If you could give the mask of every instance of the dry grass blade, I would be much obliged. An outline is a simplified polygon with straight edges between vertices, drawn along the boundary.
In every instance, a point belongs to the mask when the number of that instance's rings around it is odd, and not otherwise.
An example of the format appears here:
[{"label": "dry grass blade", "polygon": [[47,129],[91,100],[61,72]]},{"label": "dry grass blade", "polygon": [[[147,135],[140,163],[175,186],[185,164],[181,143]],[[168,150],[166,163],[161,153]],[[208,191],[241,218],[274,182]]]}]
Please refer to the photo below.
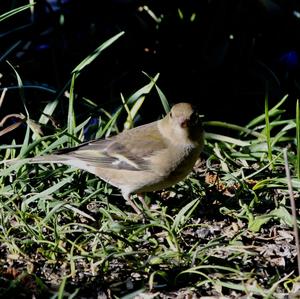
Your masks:
[{"label": "dry grass blade", "polygon": [[292,183],[289,167],[288,163],[287,150],[285,147],[284,152],[285,171],[286,173],[287,181],[289,193],[291,205],[293,220],[293,227],[294,231],[295,243],[297,251],[297,257],[298,271],[298,275],[300,275],[300,250],[299,237],[297,221],[297,215],[295,201],[293,192]]},{"label": "dry grass blade", "polygon": [[2,90],[2,92],[0,98],[0,109],[2,105],[7,91],[9,89],[5,88]]},{"label": "dry grass blade", "polygon": [[17,128],[24,122],[21,121],[19,121],[11,125],[0,131],[0,136],[2,136],[12,131]]}]

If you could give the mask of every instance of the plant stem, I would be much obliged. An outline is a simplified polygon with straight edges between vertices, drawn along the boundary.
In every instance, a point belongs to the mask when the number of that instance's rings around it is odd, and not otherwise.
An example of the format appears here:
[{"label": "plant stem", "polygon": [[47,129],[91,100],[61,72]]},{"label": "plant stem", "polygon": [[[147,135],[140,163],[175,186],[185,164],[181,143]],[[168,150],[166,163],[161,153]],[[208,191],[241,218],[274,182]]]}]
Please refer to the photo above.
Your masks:
[{"label": "plant stem", "polygon": [[268,100],[268,85],[266,84],[265,102],[265,120],[266,126],[265,131],[267,144],[268,152],[268,159],[270,163],[270,169],[273,169],[272,154],[272,149],[270,133],[270,126],[269,117]]},{"label": "plant stem", "polygon": [[292,212],[293,229],[294,231],[295,242],[297,253],[298,275],[300,275],[300,249],[299,238],[297,222],[297,217],[295,201],[293,193],[293,191],[291,177],[288,162],[287,152],[287,148],[285,148],[283,153],[284,153],[285,170],[286,174],[288,187],[290,199],[291,206]]}]

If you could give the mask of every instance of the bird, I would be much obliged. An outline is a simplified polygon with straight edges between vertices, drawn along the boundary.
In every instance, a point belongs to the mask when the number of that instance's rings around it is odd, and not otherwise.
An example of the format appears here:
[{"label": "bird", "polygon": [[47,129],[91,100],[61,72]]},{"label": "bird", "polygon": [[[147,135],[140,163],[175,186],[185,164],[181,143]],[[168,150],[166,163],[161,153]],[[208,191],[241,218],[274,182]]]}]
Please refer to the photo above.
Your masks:
[{"label": "bird", "polygon": [[94,174],[107,183],[120,189],[123,197],[136,213],[141,214],[141,209],[132,201],[131,196],[136,194],[145,208],[147,207],[143,194],[165,189],[174,185],[185,178],[192,170],[203,148],[204,142],[204,131],[198,110],[188,102],[181,102],[172,106],[171,110],[161,119],[123,131],[115,135],[86,142],[74,147],[65,148],[48,155],[34,157],[28,160],[33,163],[59,163],[76,167]]}]

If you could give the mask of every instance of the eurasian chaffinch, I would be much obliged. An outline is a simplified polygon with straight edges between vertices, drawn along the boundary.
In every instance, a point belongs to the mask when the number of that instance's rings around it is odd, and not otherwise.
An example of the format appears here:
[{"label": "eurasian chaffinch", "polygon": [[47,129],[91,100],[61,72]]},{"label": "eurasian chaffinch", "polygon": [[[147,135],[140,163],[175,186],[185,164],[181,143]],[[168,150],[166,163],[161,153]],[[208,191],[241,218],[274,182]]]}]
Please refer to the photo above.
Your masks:
[{"label": "eurasian chaffinch", "polygon": [[[200,118],[196,110],[188,103],[179,103],[174,105],[169,113],[163,119],[128,130],[126,130],[119,134],[105,139],[99,139],[85,143],[76,147],[64,149],[49,155],[32,158],[28,162],[39,163],[60,163],[74,166],[94,174],[110,184],[120,189],[123,196],[137,213],[141,213],[140,209],[133,202],[130,197],[134,193],[140,195],[145,192],[149,192],[164,189],[171,186],[184,179],[191,171],[203,147],[204,139],[204,133],[202,127]],[[145,203],[142,196],[139,197],[145,207]]]}]

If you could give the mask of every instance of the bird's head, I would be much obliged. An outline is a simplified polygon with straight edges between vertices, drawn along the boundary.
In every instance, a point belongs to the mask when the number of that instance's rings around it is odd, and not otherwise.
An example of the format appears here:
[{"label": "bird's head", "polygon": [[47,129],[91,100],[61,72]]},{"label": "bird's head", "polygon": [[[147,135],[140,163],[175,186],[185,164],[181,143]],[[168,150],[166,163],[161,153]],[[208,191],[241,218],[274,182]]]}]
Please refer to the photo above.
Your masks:
[{"label": "bird's head", "polygon": [[174,105],[169,113],[169,117],[170,119],[173,123],[173,125],[177,125],[182,128],[187,128],[196,127],[202,124],[198,112],[191,104],[187,103],[179,103],[175,105]]},{"label": "bird's head", "polygon": [[202,126],[201,117],[196,109],[190,103],[186,103],[182,102],[184,103],[179,103],[174,105],[170,111],[166,116],[165,119],[167,122],[169,127],[172,128],[172,132],[176,137],[187,138],[191,139],[192,141],[196,141],[200,140],[203,136],[203,130]]}]

